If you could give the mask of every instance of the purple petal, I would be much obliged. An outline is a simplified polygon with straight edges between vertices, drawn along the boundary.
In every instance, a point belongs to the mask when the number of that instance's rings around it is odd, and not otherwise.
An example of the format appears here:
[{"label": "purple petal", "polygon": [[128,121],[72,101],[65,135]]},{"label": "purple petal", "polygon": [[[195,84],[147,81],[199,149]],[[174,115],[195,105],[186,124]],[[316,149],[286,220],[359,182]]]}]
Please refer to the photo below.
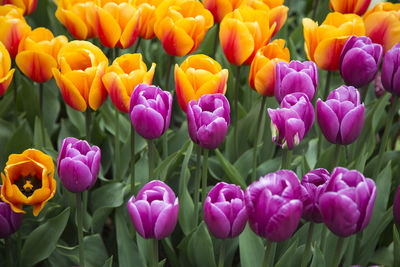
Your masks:
[{"label": "purple petal", "polygon": [[70,191],[75,193],[82,192],[88,189],[92,182],[92,175],[88,166],[84,164],[80,161],[76,161],[70,158],[66,158],[60,161],[59,175],[60,179],[65,187]]},{"label": "purple petal", "polygon": [[340,126],[341,143],[345,145],[347,145],[353,143],[358,137],[361,133],[363,127],[364,121],[364,104],[362,104],[349,112],[345,115]]},{"label": "purple petal", "polygon": [[331,107],[326,104],[326,103],[319,99],[317,101],[317,120],[321,130],[324,135],[328,141],[332,143],[336,143],[337,136],[339,132],[339,122],[337,116],[331,108]]}]

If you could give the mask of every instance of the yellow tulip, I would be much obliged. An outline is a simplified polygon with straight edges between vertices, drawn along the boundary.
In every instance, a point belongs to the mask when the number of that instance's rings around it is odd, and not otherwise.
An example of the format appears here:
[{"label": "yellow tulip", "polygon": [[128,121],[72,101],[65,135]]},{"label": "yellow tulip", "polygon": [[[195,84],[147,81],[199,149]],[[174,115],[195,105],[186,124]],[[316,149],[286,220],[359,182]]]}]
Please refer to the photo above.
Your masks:
[{"label": "yellow tulip", "polygon": [[330,0],[329,5],[331,10],[339,12],[344,14],[345,13],[354,13],[360,16],[361,16],[365,13],[369,6],[371,2],[371,0]]},{"label": "yellow tulip", "polygon": [[0,5],[3,5],[10,4],[22,9],[24,13],[24,15],[29,15],[34,11],[35,11],[37,4],[37,0],[0,0]]},{"label": "yellow tulip", "polygon": [[10,69],[11,67],[11,59],[9,54],[5,46],[0,41],[0,97],[3,95],[8,88],[12,80],[15,69]]},{"label": "yellow tulip", "polygon": [[155,12],[157,7],[162,1],[163,0],[137,0],[136,3],[137,8],[140,10],[140,14],[139,31],[138,36],[142,37],[144,39],[151,39],[155,37],[154,29],[154,25],[156,20]]}]

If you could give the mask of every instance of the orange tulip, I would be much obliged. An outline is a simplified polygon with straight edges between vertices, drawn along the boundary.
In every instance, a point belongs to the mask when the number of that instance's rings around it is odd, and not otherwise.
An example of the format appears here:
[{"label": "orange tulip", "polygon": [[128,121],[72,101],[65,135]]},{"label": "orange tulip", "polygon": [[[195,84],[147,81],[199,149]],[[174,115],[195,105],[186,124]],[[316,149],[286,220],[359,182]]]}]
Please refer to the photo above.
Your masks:
[{"label": "orange tulip", "polygon": [[116,45],[121,48],[128,48],[132,46],[136,40],[138,35],[140,13],[138,9],[129,2],[105,1],[105,3],[101,6],[96,5],[94,9],[89,10],[90,15],[88,16],[90,24],[94,26],[101,43],[105,46],[113,49]]},{"label": "orange tulip", "polygon": [[1,199],[5,202],[9,203],[13,211],[19,213],[27,213],[21,208],[25,205],[33,205],[33,216],[37,216],[44,206],[46,202],[54,196],[56,189],[56,182],[54,178],[54,165],[51,157],[36,149],[27,149],[21,154],[11,154],[6,164],[4,171],[1,175],[3,184],[1,190]]},{"label": "orange tulip", "polygon": [[250,65],[258,49],[268,43],[275,29],[275,24],[270,29],[269,24],[269,13],[264,10],[256,10],[248,6],[242,6],[225,16],[221,23],[219,35],[221,45],[226,57],[231,64],[238,65],[247,64],[245,65]]},{"label": "orange tulip", "polygon": [[22,9],[24,13],[24,15],[29,15],[34,11],[35,11],[37,4],[37,0],[0,0],[0,5],[3,5],[10,4]]},{"label": "orange tulip", "polygon": [[305,45],[305,50],[309,59],[315,62],[319,68],[326,70],[333,71],[338,70],[339,58],[343,47],[348,38],[352,35],[361,36],[365,35],[365,29],[363,21],[358,15],[352,14],[343,14],[336,12],[328,14],[324,22],[320,26],[315,22],[308,18],[304,18],[303,21]]},{"label": "orange tulip", "polygon": [[144,39],[151,39],[155,37],[154,29],[154,25],[156,20],[155,13],[157,6],[163,1],[161,0],[137,0],[136,3],[137,8],[140,10],[140,14],[139,31],[138,36],[142,37]]},{"label": "orange tulip", "polygon": [[5,46],[0,42],[0,97],[3,95],[8,88],[11,81],[12,80],[15,69],[10,69],[11,67],[11,59],[9,54]]},{"label": "orange tulip", "polygon": [[154,27],[154,31],[157,37],[161,42],[166,52],[173,56],[183,56],[191,53],[197,49],[202,41],[207,30],[213,26],[213,18],[211,13],[197,0],[165,0],[156,8],[156,21]]},{"label": "orange tulip", "polygon": [[107,92],[102,82],[102,78],[108,65],[108,59],[98,47],[87,41],[72,41],[67,44],[59,51],[58,58],[58,62],[61,71],[55,68],[52,69],[54,77],[60,89],[65,102],[73,108],[82,112],[86,110],[88,106],[94,110],[101,106],[107,96]]},{"label": "orange tulip", "polygon": [[102,79],[104,85],[108,92],[113,103],[121,112],[128,113],[131,95],[135,87],[139,84],[143,83],[151,85],[156,65],[154,62],[148,72],[146,65],[143,61],[140,53],[136,54],[125,54],[115,59],[112,65],[108,67],[106,73]]},{"label": "orange tulip", "polygon": [[85,40],[96,36],[96,32],[94,26],[90,25],[88,17],[94,13],[89,11],[94,9],[95,5],[94,1],[78,0],[59,0],[57,9],[55,15],[59,21],[63,24],[75,39],[81,40]]},{"label": "orange tulip", "polygon": [[219,63],[213,59],[203,54],[198,54],[187,57],[185,61],[183,61],[180,67],[176,64],[175,67],[175,83],[178,102],[182,110],[185,112],[188,104],[191,100],[198,100],[202,95],[209,94],[220,93],[225,94],[227,86],[228,73],[228,69],[222,69]]},{"label": "orange tulip", "polygon": [[255,9],[258,9],[265,10],[269,12],[269,25],[272,29],[274,22],[276,25],[275,29],[272,35],[273,36],[280,30],[286,21],[289,8],[287,6],[281,5],[277,5],[278,3],[276,2],[282,2],[283,4],[283,1],[277,1],[259,0],[255,0],[249,5]]},{"label": "orange tulip", "polygon": [[19,51],[16,57],[16,63],[21,71],[32,80],[39,83],[45,82],[51,79],[53,75],[51,70],[54,68],[58,68],[57,60],[58,52],[64,45],[68,43],[68,39],[62,35],[55,38],[54,37],[50,30],[40,27],[32,31],[23,39],[21,41],[19,45]]},{"label": "orange tulip", "polygon": [[30,26],[26,22],[23,16],[23,10],[12,5],[5,5],[0,7],[0,40],[5,46],[10,54],[10,56],[14,59],[18,51],[18,46],[21,39],[31,31]]},{"label": "orange tulip", "polygon": [[360,16],[361,16],[365,13],[369,6],[371,2],[371,0],[330,0],[329,5],[331,10],[339,12],[344,14],[345,13],[354,13]]},{"label": "orange tulip", "polygon": [[290,58],[290,53],[288,49],[284,47],[285,43],[284,39],[277,39],[263,47],[258,50],[250,68],[249,79],[249,83],[252,89],[256,90],[260,94],[264,96],[274,96],[275,79],[275,67],[278,62],[289,62]]},{"label": "orange tulip", "polygon": [[212,14],[216,23],[220,23],[226,14],[227,14],[238,8],[240,5],[245,4],[249,0],[203,0],[202,2],[205,8],[209,10]]},{"label": "orange tulip", "polygon": [[385,52],[392,48],[396,44],[400,41],[400,4],[394,4],[386,2],[384,3],[380,2],[372,9],[367,11],[363,17],[367,34],[373,42],[378,43],[382,45]]}]

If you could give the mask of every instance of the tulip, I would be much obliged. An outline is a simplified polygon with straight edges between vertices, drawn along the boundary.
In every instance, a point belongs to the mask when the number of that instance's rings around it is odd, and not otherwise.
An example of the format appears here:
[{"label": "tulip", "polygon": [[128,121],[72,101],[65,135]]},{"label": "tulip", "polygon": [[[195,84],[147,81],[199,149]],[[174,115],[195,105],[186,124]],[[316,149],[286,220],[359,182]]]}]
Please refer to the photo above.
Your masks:
[{"label": "tulip", "polygon": [[393,212],[394,220],[397,225],[400,225],[400,193],[400,186],[399,186],[396,193],[393,205]]},{"label": "tulip", "polygon": [[26,15],[30,15],[33,12],[35,11],[37,4],[37,0],[0,0],[0,4],[3,5],[10,4],[18,7],[18,8],[22,9],[24,13],[22,14]]},{"label": "tulip", "polygon": [[374,182],[372,179],[366,178],[359,172],[356,170],[348,170],[341,167],[337,167],[332,172],[331,177],[326,186],[326,191],[320,196],[319,205],[323,220],[327,227],[335,234],[339,236],[344,237],[360,232],[367,226],[371,218],[376,196],[376,187]]},{"label": "tulip", "polygon": [[99,48],[87,41],[72,41],[67,44],[59,51],[58,58],[58,63],[60,66],[60,71],[54,68],[52,71],[57,84],[61,90],[62,95],[66,103],[75,109],[84,112],[88,106],[94,110],[101,106],[107,96],[107,92],[102,83],[102,77],[108,64],[108,59]]},{"label": "tulip", "polygon": [[320,99],[317,100],[317,120],[322,132],[328,141],[334,144],[338,144],[347,145],[353,143],[359,136],[362,130],[364,122],[364,114],[365,110],[364,105],[360,101],[360,95],[357,89],[351,86],[341,86],[330,93],[326,101],[324,102]]},{"label": "tulip", "polygon": [[[23,215],[19,213],[15,213],[11,208],[9,204],[4,202],[0,199],[0,238],[5,238],[9,236],[15,232],[19,229],[22,223],[22,221]],[[2,186],[0,184],[0,192]]]},{"label": "tulip", "polygon": [[219,63],[213,59],[205,55],[200,54],[187,57],[182,63],[181,66],[175,65],[175,78],[176,90],[178,102],[182,110],[186,112],[188,103],[192,100],[198,100],[202,95],[207,94],[221,93],[225,94],[227,86],[228,74],[228,69],[222,69]]},{"label": "tulip", "polygon": [[204,0],[202,2],[205,8],[209,10],[212,14],[214,18],[215,23],[220,23],[225,16],[226,15],[236,9],[243,4],[247,4],[245,0]]},{"label": "tulip", "polygon": [[28,34],[31,30],[30,26],[26,22],[23,16],[23,10],[12,5],[5,5],[0,7],[0,41],[5,45],[12,59],[17,55],[19,43],[24,36]]},{"label": "tulip", "polygon": [[88,142],[71,137],[68,137],[63,140],[57,161],[57,168],[59,177],[65,188],[74,193],[79,193],[87,190],[95,184],[100,167],[101,152],[98,146],[90,146]]},{"label": "tulip", "polygon": [[323,222],[319,206],[319,201],[320,197],[325,191],[327,182],[330,178],[330,174],[326,169],[320,168],[321,169],[316,169],[309,172],[303,176],[301,183],[303,190],[302,200],[303,204],[303,211],[302,216],[305,220],[319,223]]},{"label": "tulip", "polygon": [[[359,37],[351,36],[345,44],[341,53],[339,61],[339,68],[341,76],[347,85],[351,85],[358,88],[362,87],[370,83],[374,78],[378,72],[382,56],[383,50],[381,45],[372,43],[370,38],[363,36]],[[353,74],[357,72],[357,76]]]},{"label": "tulip", "polygon": [[136,0],[136,5],[140,12],[139,23],[139,29],[138,36],[142,37],[144,39],[151,39],[155,37],[154,29],[154,25],[156,20],[155,12],[157,7],[162,1],[163,0]]},{"label": "tulip", "polygon": [[290,54],[289,49],[284,47],[285,43],[284,39],[277,39],[259,49],[256,54],[251,64],[249,76],[249,83],[251,88],[255,90],[260,94],[264,96],[273,96],[274,92],[276,76],[275,67],[278,62],[289,62],[290,58]]},{"label": "tulip", "polygon": [[154,139],[159,137],[168,129],[171,116],[172,100],[172,96],[170,92],[161,90],[159,87],[146,85],[147,84],[139,84],[134,90],[131,97],[130,102],[129,112],[132,125],[137,133],[146,139]]},{"label": "tulip", "polygon": [[21,154],[11,154],[8,159],[4,171],[1,175],[2,179],[1,198],[4,202],[9,203],[13,211],[19,213],[27,213],[21,208],[25,205],[33,205],[33,216],[37,216],[44,206],[46,202],[54,196],[56,189],[56,182],[54,178],[54,165],[51,157],[36,149],[27,149]]},{"label": "tulip", "polygon": [[244,198],[250,227],[257,235],[267,238],[270,242],[279,242],[287,240],[295,231],[300,220],[302,212],[301,191],[301,187],[298,179],[295,173],[289,170],[281,170],[269,174],[252,183],[246,190]]},{"label": "tulip", "polygon": [[176,225],[178,216],[179,202],[171,188],[163,182],[158,180],[153,180],[145,185],[139,192],[136,198],[133,195],[128,202],[127,206],[131,219],[136,230],[142,237],[147,239],[152,238],[159,240],[169,236],[173,231]]},{"label": "tulip", "polygon": [[246,208],[244,202],[244,194],[240,186],[236,185],[218,182],[211,190],[208,194],[204,206],[204,220],[211,234],[220,239],[233,238],[239,235],[243,231],[247,221],[247,217]]},{"label": "tulip", "polygon": [[352,35],[361,36],[365,35],[365,29],[363,21],[358,15],[352,14],[343,14],[336,12],[328,14],[324,22],[320,26],[315,22],[308,18],[304,18],[303,21],[305,45],[305,49],[308,59],[314,61],[318,67],[326,70],[333,71],[338,70],[339,64],[339,59],[342,49],[348,38]]},{"label": "tulip", "polygon": [[387,2],[379,2],[374,8],[367,11],[363,17],[365,25],[366,31],[366,35],[371,38],[372,42],[380,44],[383,46],[384,53],[390,49],[396,44],[400,41],[400,20],[399,18],[400,4],[395,4]]},{"label": "tulip", "polygon": [[329,5],[331,10],[333,10],[344,14],[347,13],[354,13],[360,16],[361,16],[365,13],[369,6],[371,2],[371,0],[330,0]]},{"label": "tulip", "polygon": [[156,21],[154,25],[154,30],[155,34],[162,44],[165,50],[169,55],[180,57],[194,52],[199,46],[204,37],[207,30],[213,26],[213,19],[212,15],[199,1],[193,0],[165,0],[156,8]]},{"label": "tulip", "polygon": [[68,39],[62,35],[55,38],[54,37],[50,30],[40,27],[32,31],[20,41],[19,46],[19,51],[16,57],[16,63],[21,71],[32,80],[38,83],[42,83],[51,79],[53,75],[51,70],[54,68],[58,68],[57,60],[58,52],[64,45],[68,43]]},{"label": "tulip", "polygon": [[250,65],[258,49],[267,44],[272,36],[275,26],[269,28],[269,13],[264,10],[257,10],[247,6],[242,6],[225,16],[220,25],[219,39],[223,50],[226,57],[231,64],[239,66],[243,64]]},{"label": "tulip", "polygon": [[400,43],[398,43],[385,54],[382,66],[381,76],[381,80],[384,88],[388,91],[394,95],[400,96],[400,81],[399,83],[400,75]]},{"label": "tulip", "polygon": [[230,110],[229,102],[225,96],[221,94],[209,94],[201,96],[198,101],[194,100],[190,101],[188,105],[187,112],[189,134],[193,142],[200,145],[202,147],[208,149],[215,149],[222,143],[225,138],[230,120],[229,114]]},{"label": "tulip", "polygon": [[95,26],[90,24],[89,21],[94,19],[89,17],[95,15],[90,11],[95,9],[95,5],[94,1],[78,0],[59,0],[57,9],[55,15],[59,21],[63,24],[75,39],[81,40],[85,40],[91,38],[96,37],[96,31]]},{"label": "tulip", "polygon": [[125,54],[115,59],[111,66],[107,68],[106,73],[102,78],[104,86],[108,92],[113,103],[121,112],[128,113],[129,109],[130,98],[134,89],[138,84],[142,83],[150,85],[152,82],[156,64],[152,62],[152,67],[147,71],[146,65],[142,59],[142,55],[138,53],[139,54]]},{"label": "tulip", "polygon": [[314,121],[314,110],[312,105],[307,96],[303,93],[294,93],[285,96],[280,105],[281,109],[272,109],[268,108],[268,113],[271,118],[272,140],[283,148],[293,149],[297,145],[298,145],[310,129]]},{"label": "tulip", "polygon": [[294,60],[289,63],[283,62],[277,63],[276,68],[275,96],[278,102],[280,103],[286,95],[293,93],[300,92],[304,93],[308,96],[309,100],[313,99],[317,89],[318,83],[318,69],[315,63],[310,61],[301,62]]},{"label": "tulip", "polygon": [[15,69],[10,69],[11,67],[11,59],[9,54],[5,46],[0,41],[0,97],[3,95],[8,88],[12,80]]}]

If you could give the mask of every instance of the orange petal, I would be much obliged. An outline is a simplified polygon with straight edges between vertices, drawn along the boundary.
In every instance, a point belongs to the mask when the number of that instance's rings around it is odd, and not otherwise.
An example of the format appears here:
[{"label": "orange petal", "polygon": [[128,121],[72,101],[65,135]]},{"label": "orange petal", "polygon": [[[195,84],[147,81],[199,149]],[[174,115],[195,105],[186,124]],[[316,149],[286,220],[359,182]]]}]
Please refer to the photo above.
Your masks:
[{"label": "orange petal", "polygon": [[108,92],[113,103],[121,112],[128,113],[129,111],[130,96],[128,96],[127,91],[119,76],[114,73],[110,72],[104,75],[102,79],[104,85]]},{"label": "orange petal", "polygon": [[339,38],[335,38],[323,40],[318,46],[314,53],[315,61],[318,67],[325,70],[334,71],[338,69],[340,54],[344,45],[348,38],[349,37],[343,37]]},{"label": "orange petal", "polygon": [[395,12],[389,12],[379,11],[371,14],[365,18],[365,26],[367,35],[369,36],[374,43],[378,43],[382,45],[385,53],[387,51],[400,41],[400,22],[398,17]]},{"label": "orange petal", "polygon": [[29,50],[18,53],[16,58],[16,62],[20,70],[27,76],[34,81],[40,83],[46,82],[52,78],[52,68],[57,68],[57,63],[55,59],[51,56],[47,54],[40,52]]},{"label": "orange petal", "polygon": [[304,18],[302,21],[305,42],[304,46],[308,59],[314,61],[314,52],[318,44],[317,41],[317,34],[318,24],[316,23],[312,20],[308,18]]},{"label": "orange petal", "polygon": [[106,62],[102,62],[97,68],[96,73],[89,91],[89,105],[93,110],[97,110],[103,103],[106,100],[107,96],[107,92],[102,82],[102,78],[105,72],[105,68],[107,67],[107,63]]},{"label": "orange petal", "polygon": [[118,41],[119,41],[121,34],[121,29],[118,23],[115,19],[110,13],[103,9],[97,7],[96,11],[96,17],[95,21],[96,31],[98,36],[100,40],[103,45],[110,48],[114,48]]},{"label": "orange petal", "polygon": [[132,46],[135,42],[137,38],[139,30],[139,26],[140,20],[139,21],[140,15],[140,11],[136,11],[134,15],[129,21],[125,28],[124,29],[120,39],[120,42],[122,46],[122,48],[127,48]]},{"label": "orange petal", "polygon": [[196,96],[193,88],[182,69],[177,65],[175,65],[175,83],[178,102],[181,108],[185,113],[186,111],[187,105],[190,100],[195,99]]},{"label": "orange petal", "polygon": [[85,22],[76,14],[69,10],[63,9],[58,8],[55,14],[57,18],[68,30],[75,39],[84,40],[88,37],[88,28]]},{"label": "orange petal", "polygon": [[8,88],[12,80],[15,69],[11,69],[7,74],[6,76],[0,79],[0,98],[3,95]]}]

